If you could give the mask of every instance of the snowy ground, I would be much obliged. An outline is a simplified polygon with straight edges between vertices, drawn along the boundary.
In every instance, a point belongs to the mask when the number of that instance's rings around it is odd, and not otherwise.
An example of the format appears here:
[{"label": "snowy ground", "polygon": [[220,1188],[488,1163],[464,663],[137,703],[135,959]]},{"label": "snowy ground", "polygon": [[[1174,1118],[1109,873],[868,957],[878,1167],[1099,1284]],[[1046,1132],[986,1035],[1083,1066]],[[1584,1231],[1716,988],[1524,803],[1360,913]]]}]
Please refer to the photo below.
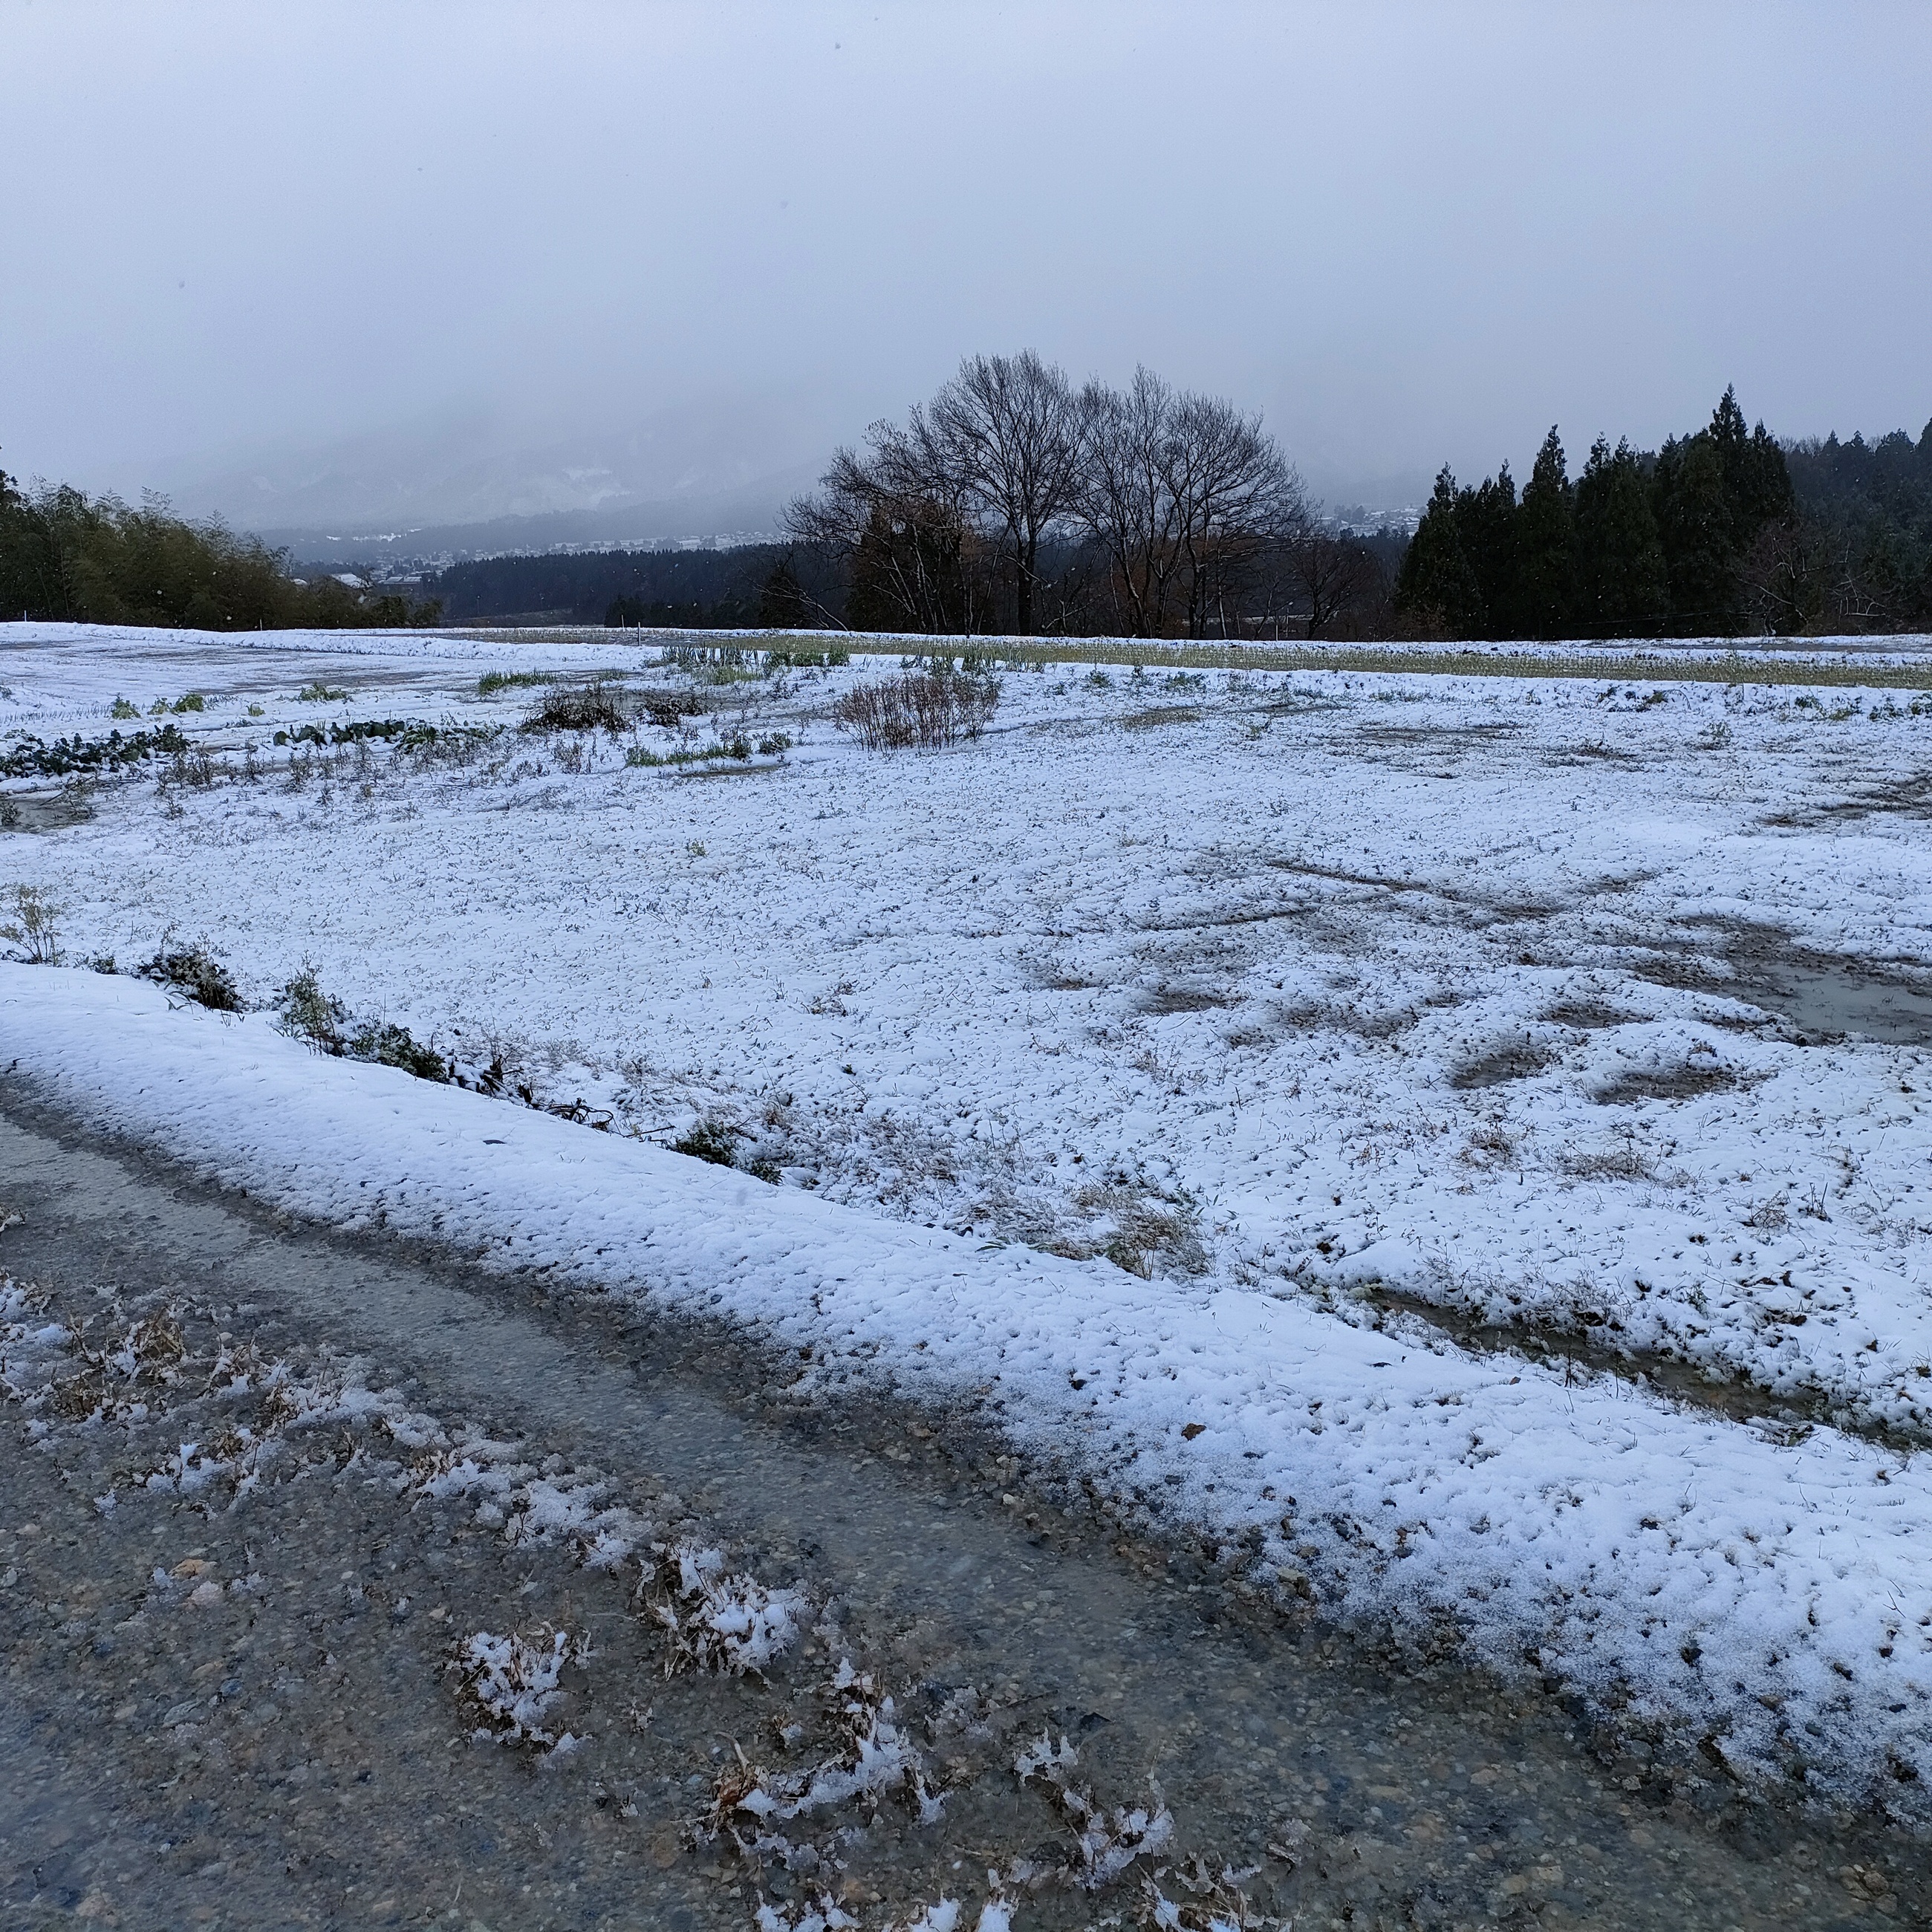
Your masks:
[{"label": "snowy ground", "polygon": [[[1932,1028],[1932,703],[1898,691],[1448,678],[1010,671],[989,734],[942,753],[869,755],[832,731],[826,703],[890,662],[717,685],[652,663],[643,646],[87,632],[0,626],[0,741],[106,733],[112,704],[206,700],[166,719],[211,751],[82,794],[43,778],[11,782],[0,880],[52,896],[68,960],[136,962],[202,934],[262,1005],[304,964],[344,1003],[615,1132],[309,1054],[259,1013],[237,1024],[120,976],[8,968],[0,979],[0,1053],[127,1126],[315,1212],[388,1222],[735,1312],[909,1384],[987,1391],[1018,1436],[1066,1454],[1120,1509],[1191,1520],[1342,1610],[1463,1632],[1480,1654],[1693,1720],[1733,1762],[1910,1802],[1932,1777],[1932,1186],[1925,1110]],[[515,727],[538,692],[478,690],[485,672],[603,667],[637,688],[694,689],[719,712],[625,738],[505,732],[488,744],[275,748],[273,734],[365,718]],[[634,769],[624,750],[698,748],[739,731],[798,741],[782,754]],[[706,1121],[742,1172],[656,1150]]]}]

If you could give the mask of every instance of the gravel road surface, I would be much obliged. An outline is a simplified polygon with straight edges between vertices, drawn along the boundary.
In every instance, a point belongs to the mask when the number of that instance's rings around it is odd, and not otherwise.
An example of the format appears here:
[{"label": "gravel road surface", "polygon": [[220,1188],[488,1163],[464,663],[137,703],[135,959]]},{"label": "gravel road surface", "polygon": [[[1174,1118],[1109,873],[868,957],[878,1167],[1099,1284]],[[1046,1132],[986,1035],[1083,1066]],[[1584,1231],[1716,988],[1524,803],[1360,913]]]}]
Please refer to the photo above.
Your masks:
[{"label": "gravel road surface", "polygon": [[1696,1751],[1596,1727],[1580,1709],[1330,1627],[1315,1603],[1286,1618],[1199,1550],[1124,1540],[961,1418],[815,1392],[805,1365],[744,1336],[466,1267],[459,1258],[307,1228],[197,1183],[149,1150],[102,1145],[5,1079],[0,1100],[0,1267],[10,1277],[0,1460],[0,1925],[743,1927],[902,1926],[944,1897],[961,1902],[958,1926],[1061,1927],[1170,1924],[1370,1927],[1819,1928],[1928,1922],[1924,1848],[1858,1821],[1802,1820],[1740,1790]]}]

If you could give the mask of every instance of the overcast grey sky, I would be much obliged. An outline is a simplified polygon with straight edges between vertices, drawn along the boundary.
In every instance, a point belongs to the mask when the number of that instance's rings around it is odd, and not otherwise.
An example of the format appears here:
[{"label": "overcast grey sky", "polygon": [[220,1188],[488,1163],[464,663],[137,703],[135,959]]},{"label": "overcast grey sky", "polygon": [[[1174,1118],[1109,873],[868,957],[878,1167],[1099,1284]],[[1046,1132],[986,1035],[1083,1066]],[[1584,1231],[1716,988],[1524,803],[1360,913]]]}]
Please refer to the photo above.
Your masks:
[{"label": "overcast grey sky", "polygon": [[1600,428],[1647,443],[1702,419],[1726,382],[1780,434],[1921,427],[1932,411],[1932,4],[622,4],[0,1],[0,462],[18,474],[218,495],[243,520],[323,472],[352,494],[380,472],[393,508],[435,471],[489,460],[476,506],[529,470],[623,472],[628,489],[716,489],[811,466],[826,445],[928,393],[966,352],[1034,345],[1076,374],[1125,377],[1136,362],[1259,406],[1312,483],[1331,496],[1393,496],[1448,459],[1464,474],[1528,460],[1552,420],[1577,460]]}]

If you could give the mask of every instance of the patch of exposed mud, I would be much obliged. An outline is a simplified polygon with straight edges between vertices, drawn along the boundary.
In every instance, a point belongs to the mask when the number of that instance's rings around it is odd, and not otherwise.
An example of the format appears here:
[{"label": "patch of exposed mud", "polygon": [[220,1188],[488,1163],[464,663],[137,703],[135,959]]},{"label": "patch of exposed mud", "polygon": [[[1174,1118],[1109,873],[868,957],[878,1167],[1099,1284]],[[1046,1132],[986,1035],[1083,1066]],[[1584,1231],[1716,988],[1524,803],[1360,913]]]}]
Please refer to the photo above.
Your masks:
[{"label": "patch of exposed mud", "polygon": [[1595,1090],[1592,1097],[1598,1106],[1624,1105],[1645,1100],[1681,1100],[1732,1088],[1740,1084],[1736,1071],[1719,1065],[1688,1065],[1631,1071]]},{"label": "patch of exposed mud", "polygon": [[62,830],[88,821],[95,816],[94,800],[96,788],[92,782],[81,778],[54,790],[12,790],[0,794],[0,832],[43,833]]},{"label": "patch of exposed mud", "polygon": [[1380,745],[1426,745],[1432,747],[1452,746],[1462,742],[1478,743],[1516,736],[1523,728],[1514,724],[1497,722],[1450,726],[1372,724],[1362,727],[1356,734],[1360,739]]},{"label": "patch of exposed mud", "polygon": [[1205,715],[1202,706],[1182,704],[1151,707],[1124,716],[1119,721],[1122,728],[1138,732],[1170,724],[1185,724],[1198,722]]},{"label": "patch of exposed mud", "polygon": [[1713,920],[1694,938],[1652,940],[1648,956],[1633,964],[1635,974],[1654,983],[1714,994],[1758,1007],[1774,1016],[1796,1044],[1812,1046],[1858,1037],[1896,1045],[1932,1045],[1932,976],[1897,963],[1867,964],[1795,946],[1783,928]]},{"label": "patch of exposed mud", "polygon": [[1460,1091],[1490,1088],[1535,1076],[1559,1058],[1558,1049],[1548,1045],[1526,1040],[1503,1044],[1457,1067],[1450,1076],[1450,1085]]},{"label": "patch of exposed mud", "polygon": [[1604,1001],[1585,998],[1560,1000],[1546,1009],[1541,1016],[1545,1022],[1580,1031],[1600,1030],[1640,1022],[1642,1017]]},{"label": "patch of exposed mud", "polygon": [[1144,990],[1136,1000],[1138,1011],[1154,1016],[1223,1010],[1240,1004],[1238,997],[1198,988],[1169,986]]},{"label": "patch of exposed mud", "polygon": [[1760,821],[1767,826],[1780,829],[1810,829],[1878,816],[1892,815],[1919,819],[1932,819],[1932,772],[1922,772],[1886,786],[1868,788],[1832,802],[1784,811],[1766,817]]}]

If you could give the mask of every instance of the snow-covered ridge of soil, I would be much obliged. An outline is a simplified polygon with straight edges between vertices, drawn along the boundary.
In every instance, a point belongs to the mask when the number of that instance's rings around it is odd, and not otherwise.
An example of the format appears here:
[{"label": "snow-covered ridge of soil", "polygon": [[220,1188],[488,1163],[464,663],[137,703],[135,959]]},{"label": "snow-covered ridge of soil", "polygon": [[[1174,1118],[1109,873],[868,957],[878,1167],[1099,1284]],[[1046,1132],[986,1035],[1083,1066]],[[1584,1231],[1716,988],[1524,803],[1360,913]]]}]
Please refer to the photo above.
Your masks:
[{"label": "snow-covered ridge of soil", "polygon": [[775,1338],[934,1401],[982,1397],[1020,1442],[1073,1462],[1129,1514],[1139,1504],[1252,1548],[1260,1572],[1310,1569],[1339,1612],[1466,1627],[1475,1649],[1504,1668],[1537,1667],[1600,1693],[1633,1688],[1640,1709],[1694,1720],[1741,1768],[1781,1765],[1839,1791],[1932,1770],[1925,1722],[1932,1687],[1932,1553],[1922,1534],[1932,1493],[1927,1468],[1826,1428],[1790,1445],[1606,1379],[1566,1386],[1562,1374],[1348,1324],[1304,1301],[1230,1286],[1183,1297],[1108,1265],[977,1246],[394,1071],[315,1058],[256,1015],[240,1021],[170,1005],[158,988],[85,971],[0,968],[0,1058],[80,1117],[158,1144],[199,1168],[323,1221],[434,1238],[496,1266],[550,1264],[554,1280],[643,1294],[756,1323]]}]

